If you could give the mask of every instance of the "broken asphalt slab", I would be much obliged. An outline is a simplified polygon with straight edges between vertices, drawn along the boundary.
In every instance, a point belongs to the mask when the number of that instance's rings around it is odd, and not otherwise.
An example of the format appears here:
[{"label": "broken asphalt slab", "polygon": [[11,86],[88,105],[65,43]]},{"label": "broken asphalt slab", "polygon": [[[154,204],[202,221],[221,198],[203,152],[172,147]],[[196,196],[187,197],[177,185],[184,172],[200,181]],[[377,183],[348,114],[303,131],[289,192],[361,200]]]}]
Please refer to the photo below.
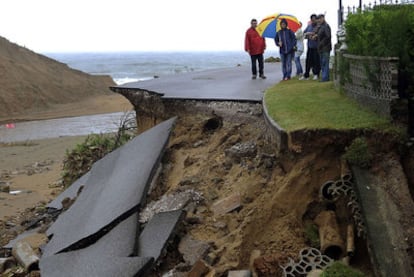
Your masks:
[{"label": "broken asphalt slab", "polygon": [[146,195],[149,186],[169,139],[170,133],[176,118],[172,118],[159,124],[138,136],[126,144],[102,158],[93,165],[83,190],[74,203],[65,213],[61,214],[53,225],[47,231],[48,236],[54,235],[44,249],[43,255],[48,256],[61,252],[81,248],[93,243],[118,223],[137,211]]},{"label": "broken asphalt slab", "polygon": [[80,191],[85,185],[90,175],[90,171],[89,171],[78,179],[72,184],[64,191],[61,193],[52,201],[45,207],[59,210],[63,209],[62,202],[63,200],[68,198],[72,200],[75,199]]},{"label": "broken asphalt slab", "polygon": [[170,238],[173,235],[178,223],[182,220],[185,215],[184,210],[174,210],[176,211],[162,212],[154,215],[150,221],[146,225],[144,229],[141,233],[138,240],[137,251],[137,255],[143,257],[153,257],[157,261]]},{"label": "broken asphalt slab", "polygon": [[[40,268],[42,276],[109,276],[143,276],[150,271],[152,266],[161,256],[169,241],[175,234],[178,226],[185,214],[183,210],[174,210],[176,211],[163,212],[155,215],[145,226],[137,242],[136,240],[138,228],[138,213],[134,214],[119,224],[93,244],[85,248],[40,258]],[[134,251],[137,247],[138,251]]]},{"label": "broken asphalt slab", "polygon": [[41,275],[47,277],[62,276],[60,277],[83,276],[98,276],[102,277],[123,276],[142,276],[149,269],[154,259],[150,257],[132,257],[136,241],[136,237],[138,226],[138,219],[137,212],[127,219],[120,223],[95,243],[85,248],[77,250],[41,258],[40,265]]}]

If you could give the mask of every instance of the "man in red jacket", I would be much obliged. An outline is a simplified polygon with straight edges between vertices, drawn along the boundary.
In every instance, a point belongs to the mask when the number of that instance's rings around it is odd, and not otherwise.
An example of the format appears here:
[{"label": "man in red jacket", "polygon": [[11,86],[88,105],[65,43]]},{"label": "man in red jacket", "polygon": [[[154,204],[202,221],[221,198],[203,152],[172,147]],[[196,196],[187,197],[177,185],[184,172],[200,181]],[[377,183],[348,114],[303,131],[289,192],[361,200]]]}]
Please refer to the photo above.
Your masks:
[{"label": "man in red jacket", "polygon": [[257,75],[257,71],[256,62],[258,62],[259,68],[259,77],[266,80],[266,76],[264,74],[264,63],[263,54],[265,50],[266,46],[265,39],[259,35],[256,30],[257,24],[257,20],[252,18],[251,23],[251,27],[246,31],[245,38],[245,51],[249,53],[251,59],[252,79],[256,79]]}]

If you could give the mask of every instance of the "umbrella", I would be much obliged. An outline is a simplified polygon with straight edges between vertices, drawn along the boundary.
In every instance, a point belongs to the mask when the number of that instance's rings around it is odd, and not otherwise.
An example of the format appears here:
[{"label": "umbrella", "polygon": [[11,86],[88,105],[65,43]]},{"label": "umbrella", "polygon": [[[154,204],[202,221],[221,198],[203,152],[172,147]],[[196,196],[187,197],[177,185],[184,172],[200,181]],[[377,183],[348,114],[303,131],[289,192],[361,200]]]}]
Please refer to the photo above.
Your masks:
[{"label": "umbrella", "polygon": [[295,16],[287,14],[280,13],[276,13],[265,18],[260,22],[256,28],[259,34],[263,37],[271,38],[275,38],[276,34],[276,32],[280,30],[280,23],[282,19],[286,20],[288,24],[288,28],[295,32],[301,27],[299,21]]}]

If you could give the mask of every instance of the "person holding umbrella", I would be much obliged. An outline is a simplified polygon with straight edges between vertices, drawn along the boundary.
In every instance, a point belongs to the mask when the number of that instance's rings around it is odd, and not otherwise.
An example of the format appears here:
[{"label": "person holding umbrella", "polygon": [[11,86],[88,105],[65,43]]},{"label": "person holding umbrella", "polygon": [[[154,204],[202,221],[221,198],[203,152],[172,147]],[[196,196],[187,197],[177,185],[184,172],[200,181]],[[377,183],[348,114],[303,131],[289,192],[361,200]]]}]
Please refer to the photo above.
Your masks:
[{"label": "person holding umbrella", "polygon": [[251,61],[252,79],[256,79],[257,75],[257,68],[256,63],[258,63],[259,71],[259,77],[266,80],[266,76],[264,74],[264,61],[263,54],[266,48],[265,38],[264,38],[256,31],[257,23],[257,19],[251,19],[251,27],[246,31],[245,36],[245,51],[250,55]]},{"label": "person holding umbrella", "polygon": [[276,33],[275,42],[279,48],[280,52],[280,56],[282,64],[283,80],[287,80],[291,79],[292,67],[292,62],[297,42],[295,34],[292,30],[288,29],[288,24],[286,19],[282,19],[280,23],[281,29]]}]

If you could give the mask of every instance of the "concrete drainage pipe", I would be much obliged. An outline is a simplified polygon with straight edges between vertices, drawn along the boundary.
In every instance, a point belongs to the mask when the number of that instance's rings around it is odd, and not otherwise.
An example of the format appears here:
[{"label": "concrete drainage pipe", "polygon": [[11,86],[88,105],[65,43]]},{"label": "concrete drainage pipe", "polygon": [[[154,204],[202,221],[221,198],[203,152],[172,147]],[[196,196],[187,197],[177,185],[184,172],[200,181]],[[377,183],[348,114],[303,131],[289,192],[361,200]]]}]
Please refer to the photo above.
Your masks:
[{"label": "concrete drainage pipe", "polygon": [[319,228],[319,233],[321,248],[321,252],[331,258],[337,260],[343,256],[345,251],[344,241],[341,236],[339,226],[337,222],[335,213],[332,211],[323,211],[315,218],[315,222]]}]

